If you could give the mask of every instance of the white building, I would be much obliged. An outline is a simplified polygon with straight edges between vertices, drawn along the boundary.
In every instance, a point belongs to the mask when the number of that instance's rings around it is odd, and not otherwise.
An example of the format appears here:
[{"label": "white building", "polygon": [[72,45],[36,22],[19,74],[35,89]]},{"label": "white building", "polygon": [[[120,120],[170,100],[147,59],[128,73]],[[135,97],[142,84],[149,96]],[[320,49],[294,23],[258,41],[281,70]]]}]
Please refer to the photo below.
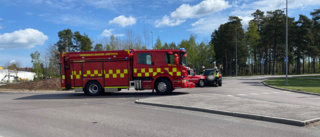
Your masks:
[{"label": "white building", "polygon": [[17,73],[14,71],[8,70],[10,71],[6,70],[0,70],[0,82],[13,82],[15,79],[15,77],[20,79],[23,80],[32,81],[34,80],[34,76],[37,74],[33,72],[22,71],[18,71]]}]

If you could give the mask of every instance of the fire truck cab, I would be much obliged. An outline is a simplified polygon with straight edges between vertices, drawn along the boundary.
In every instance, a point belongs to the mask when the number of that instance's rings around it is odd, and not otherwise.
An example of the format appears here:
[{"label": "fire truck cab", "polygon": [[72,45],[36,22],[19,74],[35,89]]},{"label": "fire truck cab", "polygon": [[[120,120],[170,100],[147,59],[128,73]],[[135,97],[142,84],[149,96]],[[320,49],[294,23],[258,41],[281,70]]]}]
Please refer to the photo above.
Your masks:
[{"label": "fire truck cab", "polygon": [[62,75],[61,84],[62,89],[74,89],[77,91],[83,91],[87,94],[92,95],[99,95],[104,92],[116,92],[122,89],[128,89],[132,86],[137,90],[153,90],[155,89],[158,94],[166,94],[170,93],[177,88],[190,88],[194,87],[194,84],[188,81],[187,73],[186,60],[187,55],[185,49],[173,50],[136,50],[133,49],[129,50],[107,51],[83,52],[60,53],[61,74]]}]

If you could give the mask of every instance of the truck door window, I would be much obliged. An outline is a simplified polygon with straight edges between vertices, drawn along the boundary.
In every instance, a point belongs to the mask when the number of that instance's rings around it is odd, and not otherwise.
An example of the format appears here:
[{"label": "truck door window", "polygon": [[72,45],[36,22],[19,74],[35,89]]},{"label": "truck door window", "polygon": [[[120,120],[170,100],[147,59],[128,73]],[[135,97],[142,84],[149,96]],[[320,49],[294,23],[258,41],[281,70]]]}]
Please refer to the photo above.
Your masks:
[{"label": "truck door window", "polygon": [[174,54],[170,54],[166,53],[166,58],[165,56],[166,60],[166,64],[174,64]]},{"label": "truck door window", "polygon": [[151,62],[151,58],[150,53],[138,53],[138,63],[140,64],[144,64],[151,65],[152,63]]},{"label": "truck door window", "polygon": [[194,71],[190,70],[190,74],[188,75],[194,75]]}]

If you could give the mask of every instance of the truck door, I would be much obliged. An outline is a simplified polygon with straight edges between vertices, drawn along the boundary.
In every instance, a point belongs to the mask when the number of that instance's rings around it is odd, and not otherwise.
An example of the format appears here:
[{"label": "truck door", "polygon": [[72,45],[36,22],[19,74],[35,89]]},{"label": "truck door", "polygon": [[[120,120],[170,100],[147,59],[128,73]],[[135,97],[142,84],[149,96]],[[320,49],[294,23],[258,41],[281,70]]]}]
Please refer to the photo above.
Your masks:
[{"label": "truck door", "polygon": [[[154,68],[154,62],[155,58],[153,54],[149,52],[141,52],[137,53],[134,60],[135,60],[134,65],[134,70],[133,68],[134,75],[132,76],[137,77],[153,77],[153,75],[156,75],[157,69],[158,68]],[[161,72],[160,70],[159,72]]]},{"label": "truck door", "polygon": [[73,84],[73,88],[82,88],[83,83],[82,82],[82,63],[72,63],[71,70],[71,77],[70,75],[72,86]]},{"label": "truck door", "polygon": [[126,60],[122,61],[106,62],[104,62],[104,69],[105,87],[103,88],[129,88],[129,79],[130,71],[129,62]]}]

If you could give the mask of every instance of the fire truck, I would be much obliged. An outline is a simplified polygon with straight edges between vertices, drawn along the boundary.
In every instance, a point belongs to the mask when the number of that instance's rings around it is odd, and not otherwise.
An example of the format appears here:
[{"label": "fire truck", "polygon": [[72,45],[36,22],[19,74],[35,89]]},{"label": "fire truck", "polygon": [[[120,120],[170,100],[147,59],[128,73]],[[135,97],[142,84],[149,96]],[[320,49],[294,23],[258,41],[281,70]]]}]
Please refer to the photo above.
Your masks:
[{"label": "fire truck", "polygon": [[196,85],[188,81],[188,77],[186,63],[187,52],[183,47],[179,49],[171,50],[137,50],[133,49],[129,50],[105,51],[83,52],[76,52],[60,53],[61,81],[61,88],[66,90],[71,89],[75,89],[75,91],[81,91],[89,95],[99,95],[105,92],[115,92],[132,87],[136,90],[155,90],[159,94],[167,94],[178,88],[192,88]]}]

